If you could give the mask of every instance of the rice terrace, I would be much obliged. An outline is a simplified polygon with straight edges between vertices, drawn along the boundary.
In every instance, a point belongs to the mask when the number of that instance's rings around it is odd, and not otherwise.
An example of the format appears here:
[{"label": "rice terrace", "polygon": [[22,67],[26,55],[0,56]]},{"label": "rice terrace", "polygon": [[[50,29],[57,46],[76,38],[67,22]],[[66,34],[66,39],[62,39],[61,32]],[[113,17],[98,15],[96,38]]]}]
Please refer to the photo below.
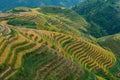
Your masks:
[{"label": "rice terrace", "polygon": [[[88,1],[88,3],[86,2],[86,5],[90,6],[91,12],[88,16],[88,14],[78,13],[83,10],[82,8],[86,7],[86,11],[88,10],[84,3],[88,0],[83,0],[78,3],[85,5],[75,6],[71,9],[67,7],[74,5],[72,4],[68,6],[60,6],[67,3],[60,3],[59,7],[54,4],[52,4],[56,6],[52,6],[30,7],[16,7],[6,11],[0,12],[0,80],[120,80],[120,33],[110,32],[103,26],[99,22],[95,22],[91,16],[95,14],[93,12],[97,11],[96,9],[92,12],[93,7],[92,9],[91,5],[95,6],[94,5]],[[116,4],[108,1],[108,4],[106,0],[106,2],[101,2],[105,5],[103,6],[111,4],[114,5]],[[94,4],[98,0],[93,0]],[[102,34],[105,30],[107,34]],[[43,4],[48,5],[47,2]],[[119,30],[116,26],[115,28]]]}]

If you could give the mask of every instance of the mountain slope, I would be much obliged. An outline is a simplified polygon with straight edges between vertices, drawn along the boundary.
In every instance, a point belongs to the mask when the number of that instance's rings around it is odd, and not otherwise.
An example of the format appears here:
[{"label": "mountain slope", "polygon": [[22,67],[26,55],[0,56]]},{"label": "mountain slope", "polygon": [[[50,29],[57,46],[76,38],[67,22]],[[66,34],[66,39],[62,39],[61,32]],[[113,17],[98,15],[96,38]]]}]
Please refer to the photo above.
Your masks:
[{"label": "mountain slope", "polygon": [[[85,1],[80,4],[80,5],[73,8],[74,10],[85,17],[90,23],[93,22],[103,29],[104,30],[106,30],[107,34],[113,34],[120,32],[120,23],[119,25],[120,19],[120,7],[119,3],[120,5],[120,0],[85,0]],[[102,34],[105,35],[106,35],[106,34]]]},{"label": "mountain slope", "polygon": [[[99,43],[104,43],[104,38],[98,39],[96,39],[89,34],[88,29],[91,25],[82,17],[72,10],[63,8],[55,7],[50,7],[32,8],[28,8],[18,7],[20,8],[15,8],[11,10],[6,13],[0,13],[0,79],[3,80],[119,80],[120,76],[119,77],[120,69],[120,58],[116,55],[119,53],[113,51],[108,48],[104,48],[104,46],[109,46],[105,44],[103,45]],[[116,40],[119,42],[119,35]],[[108,38],[112,40],[112,37]],[[114,49],[118,51],[120,50],[118,49]],[[105,41],[108,42],[110,41]],[[99,44],[96,43],[98,42]]]},{"label": "mountain slope", "polygon": [[[114,35],[107,36],[100,38],[98,38],[97,41],[100,45],[106,49],[110,50],[115,53],[115,54],[117,58],[117,62],[116,69],[118,65],[119,66],[120,66],[120,34],[116,34]],[[119,76],[120,71],[116,71],[113,70],[113,73],[114,71],[116,76],[117,75],[120,79],[120,74]],[[120,68],[119,68],[119,69],[120,69]]]},{"label": "mountain slope", "polygon": [[[9,79],[11,80],[22,79],[26,80],[31,79],[39,80],[37,79],[46,80],[54,80],[56,79],[61,80],[66,79],[64,80],[84,79],[82,80],[89,79],[96,80],[96,79],[100,80],[101,79],[117,79],[117,78],[111,70],[113,70],[116,65],[116,59],[115,55],[111,52],[102,48],[99,46],[91,43],[81,38],[75,37],[71,35],[67,35],[62,33],[49,31],[32,29],[22,28],[18,28],[8,25],[7,25],[5,21],[2,21],[1,26],[1,31],[0,29],[1,34],[0,39],[0,78],[3,79]],[[72,67],[67,67],[70,66]]]},{"label": "mountain slope", "polygon": [[[116,35],[105,36],[107,37],[102,37],[97,39],[98,43],[103,46],[109,48],[115,53],[116,53],[117,57],[118,56],[120,55],[120,34],[114,34]],[[111,45],[111,43],[112,43],[112,44]]]},{"label": "mountain slope", "polygon": [[1,11],[5,11],[13,8],[22,6],[27,7],[33,7],[46,6],[57,6],[70,7],[78,4],[81,0],[0,0],[0,4],[3,4],[1,5],[0,5],[0,9]]},{"label": "mountain slope", "polygon": [[74,36],[76,36],[81,37],[81,36],[86,39],[93,39],[93,37],[89,34],[84,34],[88,32],[87,27],[89,27],[89,23],[82,17],[78,14],[72,10],[64,8],[54,7],[43,7],[39,8],[16,8],[12,10],[11,9],[8,13],[9,16],[5,17],[4,18],[5,21],[7,17],[8,24],[18,27],[22,27],[35,28],[43,30],[53,31],[56,32],[60,32],[73,35]]},{"label": "mountain slope", "polygon": [[[30,80],[28,79],[36,80],[40,79],[45,80],[43,79],[50,80],[55,80],[55,79],[59,80],[62,75],[62,79],[67,79],[69,80],[70,78],[75,79],[84,79],[85,74],[84,73],[83,69],[77,64],[60,55],[61,53],[60,54],[57,50],[50,48],[50,46],[38,35],[33,33],[32,35],[31,32],[27,35],[24,35],[25,32],[21,29],[16,29],[12,27],[7,26],[2,24],[1,28],[0,45],[0,79],[4,80],[24,80]],[[5,45],[9,43],[9,45]],[[31,29],[30,31],[32,31]],[[68,72],[69,70],[69,74]],[[70,66],[72,67],[69,67]]]}]

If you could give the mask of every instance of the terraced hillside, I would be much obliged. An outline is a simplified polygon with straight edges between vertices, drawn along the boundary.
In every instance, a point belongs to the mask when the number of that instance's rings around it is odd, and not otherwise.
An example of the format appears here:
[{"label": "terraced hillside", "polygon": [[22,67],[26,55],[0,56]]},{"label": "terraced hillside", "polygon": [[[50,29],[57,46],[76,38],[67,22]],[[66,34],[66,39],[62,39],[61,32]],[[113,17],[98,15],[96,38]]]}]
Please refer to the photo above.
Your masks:
[{"label": "terraced hillside", "polygon": [[102,48],[99,46],[91,43],[81,37],[77,37],[63,33],[43,30],[30,29],[26,28],[19,28],[8,25],[7,25],[5,21],[4,20],[1,24],[0,29],[0,79],[5,80],[106,80],[104,79],[111,80],[119,80],[118,76],[115,75],[112,71],[116,66],[117,61],[115,55],[111,52]]},{"label": "terraced hillside", "polygon": [[[51,79],[53,80],[58,79],[56,80],[60,79],[58,78],[64,75],[63,79],[68,79],[71,77],[75,78],[76,79],[84,78],[84,72],[81,67],[77,64],[67,59],[62,56],[58,55],[55,54],[59,52],[57,52],[49,47],[47,47],[46,43],[41,37],[36,34],[30,34],[26,35],[19,30],[14,28],[10,28],[6,26],[1,25],[1,29],[0,46],[0,79],[5,80],[24,80],[33,79],[37,80],[40,79],[42,80],[47,79]],[[24,68],[27,69],[29,70],[24,70]],[[31,71],[31,73],[27,74]],[[69,74],[65,74],[69,72]],[[33,59],[31,58],[32,56],[33,58]],[[22,71],[22,72],[19,71],[23,70]],[[81,76],[78,75],[81,74]],[[25,57],[27,58],[22,58]],[[27,62],[28,64],[25,63]],[[56,75],[51,75],[54,74]],[[29,59],[29,63],[28,61]],[[24,75],[23,73],[24,71]],[[72,67],[69,67],[70,66]],[[26,72],[27,71],[29,72]],[[33,73],[34,72],[36,73]],[[75,73],[77,74],[74,74]],[[28,76],[25,76],[26,75]]]},{"label": "terraced hillside", "polygon": [[46,30],[50,31],[59,32],[67,34],[72,34],[70,35],[81,37],[82,35],[82,37],[91,39],[94,38],[90,35],[88,34],[84,34],[88,32],[87,29],[90,25],[87,21],[78,14],[72,10],[63,8],[53,7],[42,7],[40,8],[25,8],[27,9],[21,8],[16,8],[12,10],[9,11],[9,14],[13,14],[8,17],[7,16],[4,20],[6,20],[6,18],[7,18],[8,22],[8,24],[13,25],[17,27],[23,27],[32,28],[36,28],[42,30]]},{"label": "terraced hillside", "polygon": [[[115,54],[117,58],[117,63],[118,65],[116,67],[119,66],[120,66],[120,34],[118,34],[120,33],[113,35],[100,38],[97,39],[97,42],[106,49],[110,50],[115,53]],[[119,73],[120,72],[118,71],[114,71],[117,76]],[[120,71],[120,68],[118,67],[118,68]],[[111,43],[112,43],[112,44],[111,45]]]},{"label": "terraced hillside", "polygon": [[[120,46],[119,43],[120,45],[120,34],[119,33],[117,34],[103,37],[97,39],[97,42],[102,46],[110,49],[115,53],[116,53],[117,56],[119,56],[120,52],[120,48],[119,50]],[[110,44],[111,43],[113,44]]]}]

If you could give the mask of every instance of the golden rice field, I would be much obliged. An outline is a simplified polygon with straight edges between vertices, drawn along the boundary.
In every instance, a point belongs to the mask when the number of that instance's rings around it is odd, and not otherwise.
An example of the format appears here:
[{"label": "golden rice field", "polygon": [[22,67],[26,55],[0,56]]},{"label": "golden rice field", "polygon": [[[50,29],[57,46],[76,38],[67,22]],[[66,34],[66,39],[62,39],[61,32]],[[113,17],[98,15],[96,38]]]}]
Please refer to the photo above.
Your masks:
[{"label": "golden rice field", "polygon": [[[110,70],[115,66],[117,61],[115,55],[111,52],[102,48],[99,46],[89,42],[81,38],[75,37],[61,33],[42,30],[29,29],[25,28],[17,28],[10,26],[1,25],[0,36],[0,79],[3,80],[54,80],[106,80],[107,75],[108,77],[109,75],[111,79],[118,79],[114,75]],[[100,74],[98,73],[102,73],[102,75]]]},{"label": "golden rice field", "polygon": [[[95,43],[92,43],[97,39],[92,36],[88,34],[86,34],[87,30],[86,26],[90,26],[89,25],[84,19],[73,12],[69,15],[66,10],[65,14],[61,14],[47,13],[47,14],[41,11],[43,10],[39,8],[33,8],[26,12],[22,12],[14,13],[10,12],[3,16],[0,23],[0,80],[120,80],[120,70],[119,49],[115,47],[117,46],[115,44],[119,45],[118,41],[115,41],[116,39],[119,40],[119,37],[117,36],[112,41],[113,44],[112,44],[108,46],[111,42],[109,37],[103,38],[98,39],[99,44]],[[30,26],[32,25],[32,28],[26,28],[26,26]],[[107,47],[110,47],[110,49],[106,48]],[[72,14],[74,16],[69,16]],[[35,23],[35,24],[31,24],[31,23]],[[10,22],[9,24],[7,23]],[[106,46],[105,48],[104,45]],[[112,49],[114,50],[109,50]]]}]

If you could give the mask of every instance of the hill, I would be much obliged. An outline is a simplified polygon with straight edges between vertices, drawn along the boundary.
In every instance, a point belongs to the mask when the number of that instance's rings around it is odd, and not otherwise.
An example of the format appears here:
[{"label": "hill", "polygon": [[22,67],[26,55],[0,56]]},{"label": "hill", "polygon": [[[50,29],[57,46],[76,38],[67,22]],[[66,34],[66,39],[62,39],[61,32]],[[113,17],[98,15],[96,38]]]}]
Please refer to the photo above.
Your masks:
[{"label": "hill", "polygon": [[71,7],[78,4],[78,2],[79,4],[81,0],[0,0],[0,4],[3,4],[1,5],[0,6],[0,11],[6,11],[13,8],[18,7],[24,7],[22,6],[27,7],[33,7],[46,6],[58,6],[67,7]]},{"label": "hill", "polygon": [[54,79],[60,80],[64,80],[62,79],[69,80],[82,79],[84,80],[89,79],[94,80],[99,79],[97,80],[106,79],[113,79],[117,80],[119,76],[115,74],[120,69],[113,67],[115,66],[116,67],[117,63],[116,56],[111,52],[102,48],[99,46],[91,43],[81,38],[75,37],[74,36],[62,33],[49,31],[44,30],[40,30],[24,28],[18,28],[8,25],[7,25],[5,21],[2,21],[0,31],[1,35],[0,36],[0,77],[1,79],[10,80],[18,80],[16,79],[23,80],[30,80],[28,79],[37,80],[39,79],[44,80],[56,80]]},{"label": "hill", "polygon": [[[103,37],[97,39],[98,43],[105,47],[109,48],[110,49],[115,53],[116,53],[118,57],[120,53],[120,44],[119,46],[120,42],[120,34],[119,33],[117,34]],[[111,43],[113,44],[110,44]]]},{"label": "hill", "polygon": [[117,63],[119,66],[120,62],[120,34],[119,33],[117,34],[103,37],[97,39],[97,41],[100,45],[106,49],[110,50],[115,53],[116,57],[117,57],[118,63]]},{"label": "hill", "polygon": [[[8,24],[11,25],[18,27],[36,28],[38,29],[52,31],[56,32],[60,32],[73,35],[74,36],[76,36],[81,37],[81,36],[86,39],[93,39],[93,38],[90,34],[86,34],[84,33],[88,33],[87,27],[91,26],[90,25],[86,20],[74,11],[72,10],[61,7],[49,7],[33,8],[24,8],[21,7],[13,9],[9,11],[7,11],[9,12],[5,14],[7,14],[5,18],[5,15],[3,20],[7,20]],[[7,16],[8,15],[10,16]]]},{"label": "hill", "polygon": [[[63,79],[68,79],[72,77],[77,79],[84,78],[84,73],[81,67],[77,64],[67,59],[62,56],[55,50],[49,47],[47,47],[46,42],[41,39],[41,37],[36,34],[36,35],[29,34],[25,36],[22,32],[18,30],[13,28],[8,28],[10,32],[6,33],[8,34],[3,34],[0,40],[2,40],[1,48],[0,49],[3,50],[0,55],[1,55],[0,58],[0,79],[5,80],[25,80],[31,80],[29,79],[36,80],[40,79],[44,80],[44,79],[48,80],[52,79],[53,80],[57,79],[59,80],[60,77],[64,75]],[[8,43],[11,45],[7,45],[9,46],[2,48]],[[81,74],[81,77],[77,75],[80,74]],[[6,51],[9,51],[9,50],[11,51],[6,53]],[[69,74],[67,73],[69,70]],[[6,32],[8,31],[7,29]],[[5,38],[6,35],[6,40]],[[67,67],[70,66],[72,67]],[[57,55],[58,53],[59,55]]]},{"label": "hill", "polygon": [[102,46],[107,49],[109,49],[115,53],[116,53],[116,55],[118,58],[119,60],[120,56],[119,57],[120,53],[120,44],[119,46],[120,42],[120,34],[119,33],[117,34],[103,37],[97,39],[97,42]]},{"label": "hill", "polygon": [[[101,39],[97,39],[90,35],[89,33],[89,29],[88,28],[92,26],[82,17],[74,11],[72,10],[61,7],[51,7],[31,8],[27,8],[19,7],[8,11],[7,13],[0,13],[0,79],[3,80],[119,80],[120,76],[119,74],[120,72],[120,64],[119,57],[117,57],[117,53],[113,51],[108,48],[104,48],[100,43],[102,43]],[[103,37],[102,40],[104,40]]]},{"label": "hill", "polygon": [[[120,7],[119,3],[120,5],[120,0],[85,0],[84,2],[80,3],[80,5],[74,7],[73,9],[81,15],[83,15],[87,20],[89,22],[93,24],[94,22],[97,26],[98,25],[99,28],[103,28],[101,29],[106,31],[106,33],[104,33],[100,36],[98,36],[101,34],[98,34],[97,38],[98,37],[99,37],[106,35],[118,33],[120,32],[120,23],[119,25],[120,19]],[[93,31],[95,28],[94,26]],[[91,33],[93,34],[92,31]]]}]

